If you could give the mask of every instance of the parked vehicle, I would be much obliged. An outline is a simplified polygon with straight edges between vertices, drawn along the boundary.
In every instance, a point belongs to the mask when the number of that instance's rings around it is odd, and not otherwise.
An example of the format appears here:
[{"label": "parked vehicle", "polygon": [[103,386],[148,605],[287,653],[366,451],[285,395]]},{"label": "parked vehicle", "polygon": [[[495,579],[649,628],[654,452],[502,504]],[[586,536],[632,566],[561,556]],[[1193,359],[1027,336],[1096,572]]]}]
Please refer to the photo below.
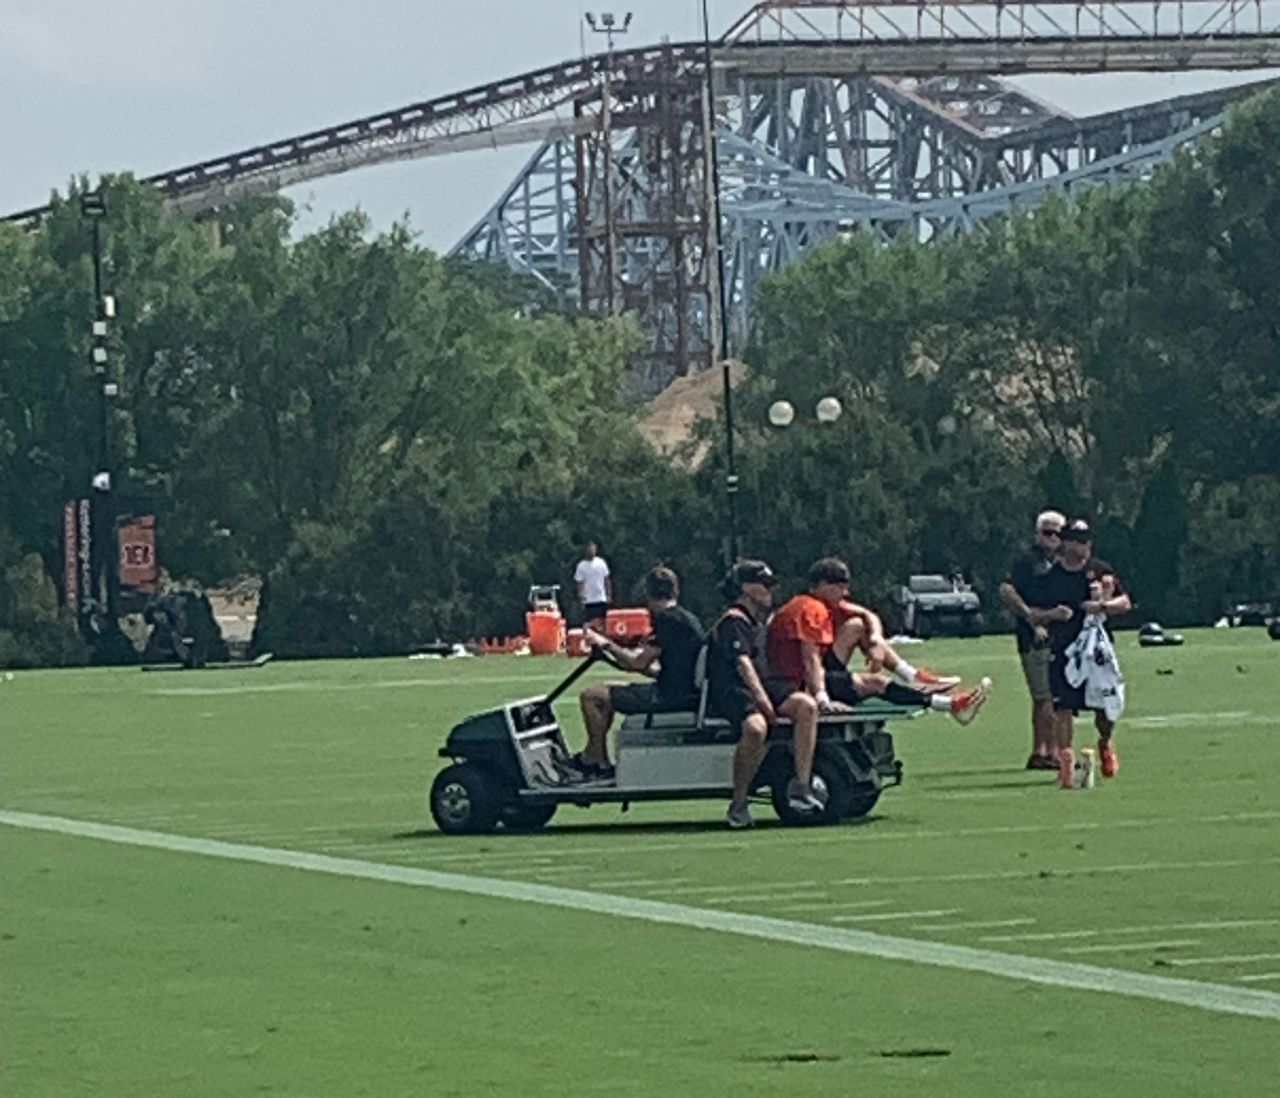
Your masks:
[{"label": "parked vehicle", "polygon": [[899,589],[896,600],[902,608],[903,632],[924,639],[939,635],[979,636],[982,632],[984,624],[980,597],[960,575],[922,574],[910,576],[907,584]]}]

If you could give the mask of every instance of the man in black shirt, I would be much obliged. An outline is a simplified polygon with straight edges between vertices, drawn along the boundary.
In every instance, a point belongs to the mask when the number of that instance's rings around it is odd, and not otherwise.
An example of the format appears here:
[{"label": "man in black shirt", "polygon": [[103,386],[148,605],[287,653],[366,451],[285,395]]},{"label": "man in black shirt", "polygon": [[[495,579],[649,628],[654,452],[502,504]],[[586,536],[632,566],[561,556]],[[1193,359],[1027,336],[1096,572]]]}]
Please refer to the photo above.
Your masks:
[{"label": "man in black shirt", "polygon": [[607,752],[607,735],[614,713],[628,714],[693,710],[697,707],[696,662],[706,637],[696,617],[678,604],[679,582],[673,570],[657,566],[645,578],[646,599],[650,615],[651,633],[640,649],[626,650],[589,629],[586,637],[593,646],[605,648],[619,667],[651,676],[655,682],[628,684],[599,684],[586,688],[579,697],[588,740],[584,750],[573,757],[573,763],[590,780],[611,780],[616,776]]},{"label": "man in black shirt", "polygon": [[[1041,594],[1048,609],[1033,611],[1033,620],[1047,627],[1051,657],[1049,676],[1054,708],[1055,734],[1061,785],[1068,789],[1071,785],[1074,753],[1072,749],[1074,713],[1086,707],[1083,688],[1071,686],[1066,677],[1066,651],[1081,633],[1086,615],[1113,615],[1128,612],[1132,601],[1109,563],[1092,556],[1092,533],[1086,520],[1075,519],[1063,529],[1060,559],[1044,578]],[[1101,710],[1095,711],[1100,767],[1104,777],[1113,777],[1118,770],[1118,760],[1111,741],[1115,723]]]},{"label": "man in black shirt", "polygon": [[1033,749],[1025,767],[1030,770],[1057,770],[1052,695],[1048,678],[1050,658],[1047,627],[1032,622],[1032,611],[1052,605],[1043,601],[1042,592],[1044,581],[1056,558],[1065,517],[1057,511],[1046,510],[1037,517],[1034,540],[1030,548],[1015,560],[1000,590],[1001,599],[1015,616],[1015,633],[1018,650],[1032,704]]},{"label": "man in black shirt", "polygon": [[[712,629],[709,642],[707,668],[709,711],[729,721],[741,733],[733,761],[733,798],[727,814],[728,826],[737,829],[753,826],[748,804],[752,785],[763,757],[769,729],[781,715],[793,722],[793,750],[798,771],[809,772],[816,744],[818,705],[810,695],[781,679],[770,679],[768,689],[757,668],[763,629],[772,607],[772,591],[778,581],[765,562],[756,560],[738,561],[726,578],[723,591],[730,604]],[[790,805],[799,812],[820,811],[823,807],[810,790],[794,787],[788,789]]]}]

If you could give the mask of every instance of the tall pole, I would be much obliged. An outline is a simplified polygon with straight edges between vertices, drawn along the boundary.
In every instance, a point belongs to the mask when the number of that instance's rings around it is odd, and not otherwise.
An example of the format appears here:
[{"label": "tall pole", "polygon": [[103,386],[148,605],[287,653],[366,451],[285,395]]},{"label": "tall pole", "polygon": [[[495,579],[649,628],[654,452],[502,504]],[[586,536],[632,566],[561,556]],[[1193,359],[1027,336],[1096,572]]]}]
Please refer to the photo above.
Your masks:
[{"label": "tall pole", "polygon": [[736,473],[733,405],[728,333],[728,303],[720,199],[720,183],[715,126],[713,59],[709,27],[708,0],[702,0],[703,43],[705,87],[704,125],[710,185],[708,197],[709,204],[708,231],[714,242],[717,291],[715,305],[718,321],[713,327],[713,344],[721,363],[725,430],[725,483],[728,527],[725,547],[728,567],[739,558],[737,511],[738,477]]},{"label": "tall pole", "polygon": [[93,479],[93,490],[101,495],[101,506],[98,510],[98,522],[92,536],[98,547],[105,587],[105,633],[113,637],[118,632],[119,566],[110,429],[110,403],[116,392],[116,385],[111,381],[108,367],[107,322],[114,314],[114,310],[103,290],[102,277],[102,240],[101,223],[107,213],[105,199],[101,191],[81,195],[81,211],[91,222],[94,297],[92,359],[99,400],[99,430],[97,472]]}]

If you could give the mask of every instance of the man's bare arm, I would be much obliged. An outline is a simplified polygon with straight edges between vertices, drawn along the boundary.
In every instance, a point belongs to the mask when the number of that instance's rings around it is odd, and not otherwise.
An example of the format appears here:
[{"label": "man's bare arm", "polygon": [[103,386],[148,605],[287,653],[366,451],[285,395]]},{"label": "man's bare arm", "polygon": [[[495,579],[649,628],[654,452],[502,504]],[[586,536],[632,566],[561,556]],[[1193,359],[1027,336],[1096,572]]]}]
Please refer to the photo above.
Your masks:
[{"label": "man's bare arm", "polygon": [[737,668],[742,679],[753,696],[760,711],[765,717],[768,723],[773,724],[778,717],[769,697],[764,688],[754,664],[748,656],[740,654],[737,658]]},{"label": "man's bare arm", "polygon": [[870,608],[856,603],[849,603],[855,616],[861,618],[864,623],[867,639],[871,644],[884,639],[884,632],[883,623],[879,616]]}]

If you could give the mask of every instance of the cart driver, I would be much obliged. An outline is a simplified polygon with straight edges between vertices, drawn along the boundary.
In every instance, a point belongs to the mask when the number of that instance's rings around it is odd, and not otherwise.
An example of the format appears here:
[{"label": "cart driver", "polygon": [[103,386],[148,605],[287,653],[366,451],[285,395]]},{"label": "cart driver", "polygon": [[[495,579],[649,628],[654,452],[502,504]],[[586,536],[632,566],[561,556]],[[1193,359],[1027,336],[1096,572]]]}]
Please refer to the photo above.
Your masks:
[{"label": "cart driver", "polygon": [[587,631],[587,640],[595,647],[602,647],[620,668],[650,676],[654,682],[596,684],[585,689],[579,697],[588,744],[571,761],[588,781],[612,781],[616,773],[608,757],[607,734],[615,713],[632,714],[693,710],[697,708],[696,663],[704,641],[704,630],[696,617],[678,604],[679,581],[673,570],[662,566],[652,569],[645,578],[646,601],[651,621],[651,633],[641,648],[632,650],[620,647],[594,631]]}]

